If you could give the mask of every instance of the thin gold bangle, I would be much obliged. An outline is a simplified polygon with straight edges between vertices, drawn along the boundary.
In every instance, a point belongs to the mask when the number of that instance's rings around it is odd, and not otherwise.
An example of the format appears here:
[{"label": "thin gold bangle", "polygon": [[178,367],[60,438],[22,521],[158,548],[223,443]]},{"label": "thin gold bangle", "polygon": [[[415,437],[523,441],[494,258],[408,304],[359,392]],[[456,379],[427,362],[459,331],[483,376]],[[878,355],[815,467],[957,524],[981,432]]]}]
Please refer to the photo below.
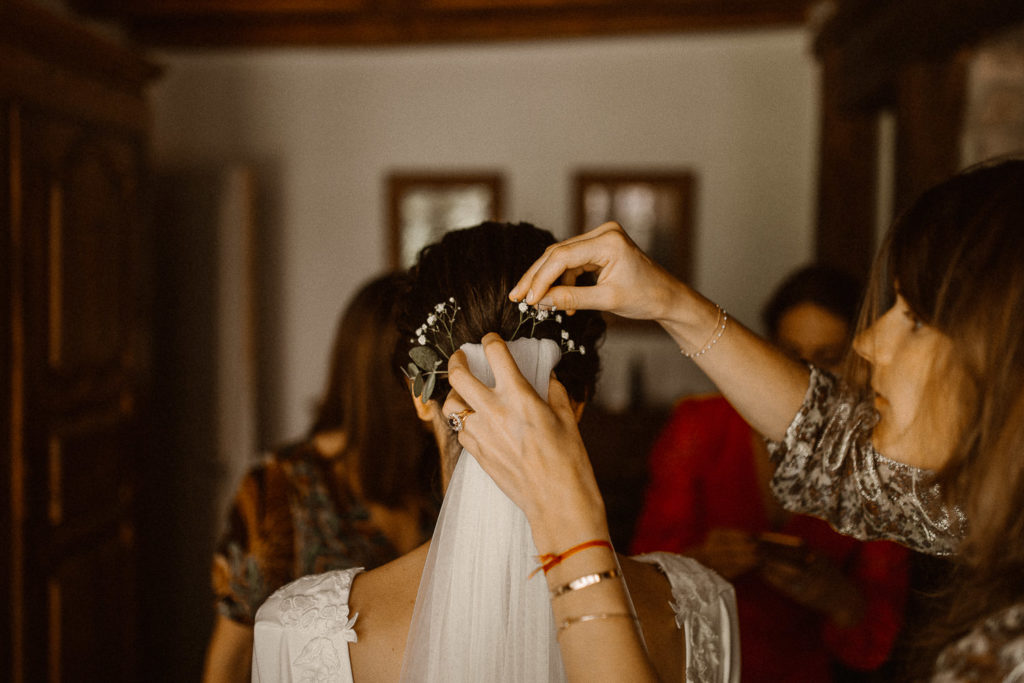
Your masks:
[{"label": "thin gold bangle", "polygon": [[552,598],[556,598],[567,593],[585,588],[589,586],[595,585],[605,580],[621,577],[621,572],[616,568],[602,572],[589,574],[577,578],[551,591]]},{"label": "thin gold bangle", "polygon": [[633,614],[625,612],[617,612],[613,613],[603,613],[589,614],[565,619],[559,626],[555,637],[560,637],[563,631],[567,629],[574,624],[592,621],[616,618],[626,618],[638,622],[637,617]]}]

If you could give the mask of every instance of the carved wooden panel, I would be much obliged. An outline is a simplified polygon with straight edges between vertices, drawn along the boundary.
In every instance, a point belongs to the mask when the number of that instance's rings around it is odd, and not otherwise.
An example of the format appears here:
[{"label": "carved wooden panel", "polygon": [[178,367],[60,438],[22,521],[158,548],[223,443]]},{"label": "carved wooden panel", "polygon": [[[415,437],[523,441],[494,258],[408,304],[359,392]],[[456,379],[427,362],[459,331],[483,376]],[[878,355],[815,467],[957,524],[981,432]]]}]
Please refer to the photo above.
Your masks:
[{"label": "carved wooden panel", "polygon": [[5,445],[0,475],[4,549],[0,681],[77,680],[134,681],[137,676],[136,492],[140,466],[146,459],[143,424],[147,372],[148,313],[145,289],[141,182],[145,179],[147,112],[141,87],[156,71],[136,54],[105,41],[33,5],[0,2],[0,289],[3,324],[0,336],[0,433]]},{"label": "carved wooden panel", "polygon": [[132,532],[125,526],[120,533],[106,535],[78,552],[68,553],[52,570],[47,581],[48,650],[51,654],[47,666],[47,678],[52,681],[137,681],[135,610],[134,553]]},{"label": "carved wooden panel", "polygon": [[[93,588],[121,585],[127,600],[134,604],[134,565],[130,560],[135,523],[133,506],[139,448],[136,408],[140,388],[135,363],[141,323],[139,280],[131,262],[137,254],[138,209],[137,178],[141,170],[140,142],[98,127],[24,109],[18,115],[23,232],[24,414],[22,473],[24,500],[24,568],[21,610],[26,672],[46,667],[54,681],[93,667],[101,653],[118,654],[102,672],[102,680],[132,680],[130,672],[117,673],[126,657],[132,657],[135,611],[106,604],[113,595],[92,596],[80,576],[96,577],[102,564],[105,579]],[[85,637],[88,645],[65,652]]]}]

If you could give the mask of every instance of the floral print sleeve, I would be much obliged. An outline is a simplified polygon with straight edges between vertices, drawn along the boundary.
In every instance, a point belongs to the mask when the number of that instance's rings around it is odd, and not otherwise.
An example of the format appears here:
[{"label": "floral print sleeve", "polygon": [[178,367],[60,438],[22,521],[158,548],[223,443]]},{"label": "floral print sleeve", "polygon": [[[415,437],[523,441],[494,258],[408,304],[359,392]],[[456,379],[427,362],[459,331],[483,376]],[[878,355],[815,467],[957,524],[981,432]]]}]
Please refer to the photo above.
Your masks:
[{"label": "floral print sleeve", "polygon": [[771,485],[774,494],[786,509],[820,517],[828,521],[840,532],[864,540],[883,539],[894,540],[921,552],[936,555],[953,554],[965,528],[961,510],[945,507],[931,472],[887,459],[871,446],[870,436],[877,417],[871,403],[857,401],[853,394],[828,373],[812,367],[810,383],[803,403],[781,442],[768,441],[768,448],[776,468]]},{"label": "floral print sleeve", "polygon": [[[212,578],[219,613],[241,624],[251,626],[257,609],[272,592],[286,583],[305,575],[359,566],[371,569],[398,557],[398,551],[371,517],[366,501],[332,473],[332,459],[319,454],[310,441],[302,441],[270,454],[246,474],[239,487],[228,517],[228,528],[218,544],[213,557]],[[422,524],[423,539],[429,538],[436,510],[424,510]]]}]

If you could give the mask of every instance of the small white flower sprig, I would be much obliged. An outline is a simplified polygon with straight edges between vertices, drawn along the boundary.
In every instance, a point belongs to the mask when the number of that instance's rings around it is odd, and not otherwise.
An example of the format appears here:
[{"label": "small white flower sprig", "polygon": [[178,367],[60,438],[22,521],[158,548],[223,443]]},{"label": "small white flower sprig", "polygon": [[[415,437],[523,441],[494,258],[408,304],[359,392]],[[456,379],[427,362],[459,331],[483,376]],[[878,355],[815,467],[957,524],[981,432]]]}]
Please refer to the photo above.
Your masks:
[{"label": "small white flower sprig", "polygon": [[[518,307],[520,314],[520,321],[510,340],[516,339],[525,322],[530,321],[530,332],[521,336],[528,337],[533,337],[537,326],[545,322],[555,322],[560,328],[563,321],[562,314],[557,312],[553,306],[549,311],[537,306],[531,306],[523,302],[519,302]],[[574,353],[586,354],[586,348],[582,345],[577,346],[565,329],[561,329],[559,343],[563,355],[567,353]]]},{"label": "small white flower sprig", "polygon": [[[447,375],[447,369],[439,369],[443,364],[446,368],[447,361],[455,349],[452,334],[452,324],[460,308],[456,303],[454,297],[449,297],[448,301],[436,304],[432,313],[428,315],[426,322],[415,330],[416,338],[410,339],[410,343],[418,344],[408,351],[412,362],[401,370],[413,383],[412,391],[415,396],[419,396],[424,404],[431,398],[438,375]],[[442,343],[447,338],[447,351]]]},{"label": "small white flower sprig", "polygon": [[[452,332],[452,325],[460,308],[452,296],[447,301],[436,304],[423,325],[415,330],[416,338],[408,340],[415,345],[408,353],[412,361],[401,371],[413,382],[412,391],[424,403],[430,400],[438,377],[447,375],[447,361],[455,350]],[[518,338],[534,337],[537,326],[546,323],[562,324],[563,316],[553,308],[546,310],[519,302],[520,322],[508,341]],[[559,343],[562,354],[573,353],[586,354],[586,346],[576,344],[565,329],[561,329]]]}]

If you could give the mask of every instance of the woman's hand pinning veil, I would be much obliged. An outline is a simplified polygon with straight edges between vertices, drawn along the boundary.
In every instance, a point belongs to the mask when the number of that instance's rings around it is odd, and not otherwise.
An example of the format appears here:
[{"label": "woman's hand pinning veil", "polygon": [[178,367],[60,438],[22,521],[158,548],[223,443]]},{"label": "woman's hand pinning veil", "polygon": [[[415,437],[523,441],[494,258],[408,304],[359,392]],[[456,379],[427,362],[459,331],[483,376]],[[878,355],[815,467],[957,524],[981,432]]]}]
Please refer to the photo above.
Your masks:
[{"label": "woman's hand pinning veil", "polygon": [[520,372],[506,346],[497,334],[488,334],[481,341],[497,385],[490,389],[473,376],[461,351],[452,355],[448,367],[448,379],[453,389],[442,409],[445,415],[471,409],[458,436],[460,444],[471,453],[504,493],[523,510],[530,522],[537,548],[567,547],[583,539],[608,536],[604,506],[577,426],[575,410],[563,386],[552,377],[546,403],[534,390]]},{"label": "woman's hand pinning veil", "polygon": [[[532,305],[554,306],[568,312],[586,309],[608,311],[631,319],[662,320],[668,316],[682,284],[640,250],[617,222],[607,222],[588,232],[550,246],[522,277],[510,293],[510,299],[517,301],[523,300]],[[579,276],[587,272],[595,273],[597,280],[593,286],[575,286]]]}]

